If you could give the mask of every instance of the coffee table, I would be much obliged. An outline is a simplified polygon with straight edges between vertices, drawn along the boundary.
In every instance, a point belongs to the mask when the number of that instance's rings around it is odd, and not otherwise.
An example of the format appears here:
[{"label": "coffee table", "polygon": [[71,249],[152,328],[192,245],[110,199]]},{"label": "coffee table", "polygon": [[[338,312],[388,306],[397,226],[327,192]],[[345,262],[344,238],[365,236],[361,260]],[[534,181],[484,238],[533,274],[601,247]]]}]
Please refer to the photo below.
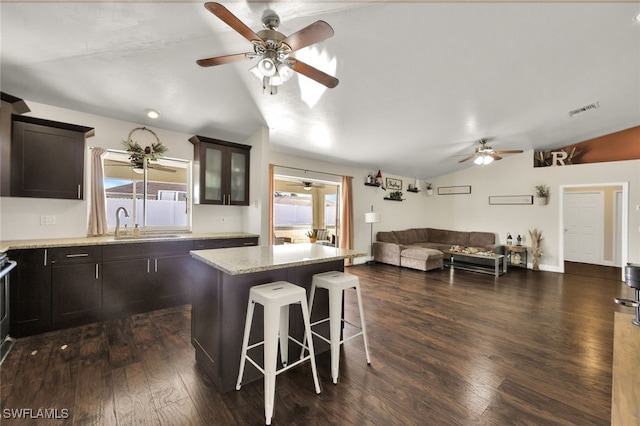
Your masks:
[{"label": "coffee table", "polygon": [[469,271],[482,273],[493,274],[497,277],[506,273],[507,271],[507,262],[506,262],[503,254],[477,254],[445,250],[443,252],[446,265],[452,268],[456,268]]}]

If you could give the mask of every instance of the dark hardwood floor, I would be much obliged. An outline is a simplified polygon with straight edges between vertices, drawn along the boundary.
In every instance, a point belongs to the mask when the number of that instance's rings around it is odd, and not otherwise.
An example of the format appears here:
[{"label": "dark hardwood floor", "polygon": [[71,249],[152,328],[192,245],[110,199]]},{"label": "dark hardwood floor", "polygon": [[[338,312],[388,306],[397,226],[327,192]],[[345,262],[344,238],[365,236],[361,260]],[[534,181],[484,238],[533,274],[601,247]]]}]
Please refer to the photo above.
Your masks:
[{"label": "dark hardwood floor", "polygon": [[[328,352],[317,356],[322,392],[316,396],[308,362],[277,377],[273,425],[363,425],[606,425],[610,423],[614,310],[626,311],[613,303],[613,297],[633,297],[632,291],[621,281],[574,275],[515,269],[501,277],[447,269],[425,272],[378,264],[353,266],[347,272],[360,276],[367,322],[372,364],[367,367],[361,337],[349,341],[342,349],[339,384],[332,385]],[[19,339],[1,369],[1,424],[104,425],[154,424],[171,425],[264,425],[262,380],[244,385],[241,390],[220,394],[195,364],[190,338],[190,307],[185,306]],[[47,412],[64,418],[32,421],[10,418],[28,409],[34,418],[40,409],[55,410]],[[357,323],[354,292],[348,292],[345,304],[348,318]]]}]

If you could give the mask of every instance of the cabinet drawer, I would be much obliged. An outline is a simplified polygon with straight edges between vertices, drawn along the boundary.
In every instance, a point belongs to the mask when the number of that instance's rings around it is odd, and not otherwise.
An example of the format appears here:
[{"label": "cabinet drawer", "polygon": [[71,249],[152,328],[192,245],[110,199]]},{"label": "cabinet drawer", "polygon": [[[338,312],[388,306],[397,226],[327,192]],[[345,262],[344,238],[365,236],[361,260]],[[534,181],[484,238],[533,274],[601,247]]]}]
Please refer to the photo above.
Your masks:
[{"label": "cabinet drawer", "polygon": [[103,261],[109,261],[131,259],[152,258],[168,256],[187,255],[193,246],[193,242],[189,240],[187,241],[151,242],[133,243],[106,245],[103,248]]},{"label": "cabinet drawer", "polygon": [[258,237],[251,237],[247,238],[241,238],[219,239],[214,239],[198,240],[194,241],[194,250],[210,249],[225,248],[237,247],[250,246],[254,246],[258,245]]},{"label": "cabinet drawer", "polygon": [[53,265],[68,264],[95,263],[102,261],[102,246],[72,246],[74,247],[55,248],[51,250],[51,262]]}]

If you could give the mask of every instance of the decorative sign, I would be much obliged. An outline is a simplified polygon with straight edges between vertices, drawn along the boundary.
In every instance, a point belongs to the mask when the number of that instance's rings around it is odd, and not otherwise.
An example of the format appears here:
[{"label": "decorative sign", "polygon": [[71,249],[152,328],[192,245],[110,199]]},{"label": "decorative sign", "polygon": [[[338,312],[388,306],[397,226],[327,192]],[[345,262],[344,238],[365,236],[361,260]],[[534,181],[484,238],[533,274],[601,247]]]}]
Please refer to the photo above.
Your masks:
[{"label": "decorative sign", "polygon": [[529,205],[533,204],[533,195],[513,195],[511,196],[489,196],[489,205]]},{"label": "decorative sign", "polygon": [[542,151],[534,152],[534,167],[564,166],[569,165],[629,160],[640,159],[640,126],[632,128],[597,138],[560,148],[548,151]]},{"label": "decorative sign", "polygon": [[471,194],[471,186],[447,186],[445,187],[438,187],[438,195],[443,195],[464,194]]}]

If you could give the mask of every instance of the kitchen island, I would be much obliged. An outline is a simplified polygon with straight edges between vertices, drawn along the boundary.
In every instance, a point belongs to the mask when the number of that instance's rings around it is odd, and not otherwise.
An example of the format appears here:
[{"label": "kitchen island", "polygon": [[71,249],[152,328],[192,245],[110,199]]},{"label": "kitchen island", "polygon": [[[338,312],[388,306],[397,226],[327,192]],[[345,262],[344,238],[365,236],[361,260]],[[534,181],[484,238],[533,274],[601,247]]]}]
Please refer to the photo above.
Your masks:
[{"label": "kitchen island", "polygon": [[[249,291],[252,286],[282,280],[304,287],[309,294],[313,274],[334,270],[344,271],[344,258],[366,255],[360,252],[314,244],[291,244],[287,245],[243,247],[223,249],[191,251],[191,256],[198,261],[194,266],[191,298],[192,304],[192,343],[195,348],[197,364],[207,373],[221,392],[226,392],[235,388],[238,373]],[[293,306],[290,318],[290,335],[302,342],[303,326],[299,308]],[[262,339],[263,327],[263,308],[258,304],[254,316],[250,341],[254,342]],[[326,316],[328,312],[328,300],[325,292],[318,293],[312,319]],[[248,382],[262,377],[257,369],[248,363],[245,370],[243,382]],[[316,354],[329,349],[327,342],[317,341]],[[289,357],[299,356],[299,347],[291,344]]]}]

